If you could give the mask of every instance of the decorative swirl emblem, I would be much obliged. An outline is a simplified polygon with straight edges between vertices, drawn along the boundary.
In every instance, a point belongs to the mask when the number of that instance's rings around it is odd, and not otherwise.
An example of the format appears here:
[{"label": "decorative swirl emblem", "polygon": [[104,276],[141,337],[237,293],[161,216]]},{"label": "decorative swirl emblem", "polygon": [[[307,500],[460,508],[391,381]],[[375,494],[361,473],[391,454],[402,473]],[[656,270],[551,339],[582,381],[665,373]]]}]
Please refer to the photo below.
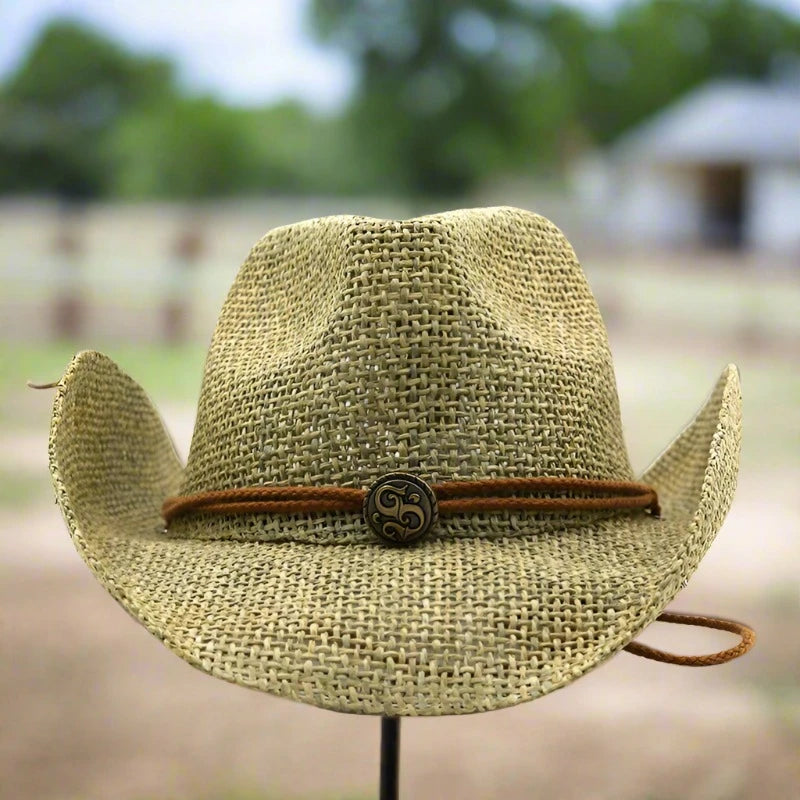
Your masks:
[{"label": "decorative swirl emblem", "polygon": [[380,538],[394,544],[408,544],[425,535],[435,523],[438,516],[437,502],[434,493],[425,482],[413,475],[402,473],[389,473],[376,481],[370,488],[364,501],[363,514],[365,521]]}]

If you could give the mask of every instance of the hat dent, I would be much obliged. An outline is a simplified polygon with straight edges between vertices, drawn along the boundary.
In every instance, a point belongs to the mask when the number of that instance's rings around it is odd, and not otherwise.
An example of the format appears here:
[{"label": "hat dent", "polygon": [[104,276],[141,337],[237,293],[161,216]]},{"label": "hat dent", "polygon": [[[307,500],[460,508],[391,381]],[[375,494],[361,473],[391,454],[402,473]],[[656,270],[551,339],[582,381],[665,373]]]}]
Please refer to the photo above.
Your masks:
[{"label": "hat dent", "polygon": [[[402,221],[340,216],[308,221],[270,232],[251,250],[223,305],[206,364],[195,430],[180,494],[262,485],[313,483],[364,488],[389,471],[413,472],[427,481],[542,475],[630,481],[632,473],[623,439],[615,377],[605,329],[595,301],[571,246],[554,223],[532,213],[508,207],[457,211]],[[237,539],[242,528],[219,519],[194,524],[176,520],[175,535]],[[250,536],[261,525],[265,539],[275,536],[274,521],[263,518],[248,523]],[[370,539],[357,519],[343,535],[354,541]]]}]

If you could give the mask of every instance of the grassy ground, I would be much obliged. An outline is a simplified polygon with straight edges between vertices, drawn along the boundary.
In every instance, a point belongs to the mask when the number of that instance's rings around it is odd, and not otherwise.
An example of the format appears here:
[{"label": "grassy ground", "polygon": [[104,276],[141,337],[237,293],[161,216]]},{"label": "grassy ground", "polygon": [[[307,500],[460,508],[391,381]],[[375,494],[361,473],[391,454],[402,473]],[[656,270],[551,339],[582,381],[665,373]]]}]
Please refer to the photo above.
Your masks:
[{"label": "grassy ground", "polygon": [[[122,368],[143,386],[150,387],[163,399],[189,403],[199,391],[205,347],[197,342],[180,345],[166,345],[155,343],[122,344],[118,342],[94,343],[90,347],[104,352],[114,359]],[[28,380],[38,383],[52,382],[59,378],[75,353],[83,349],[89,349],[88,345],[72,342],[54,342],[12,343],[0,341],[0,402],[20,393]]]},{"label": "grassy ground", "polygon": [[49,498],[52,493],[49,486],[42,479],[42,475],[28,471],[19,471],[9,467],[0,467],[0,508],[6,508],[23,509],[39,505]]}]

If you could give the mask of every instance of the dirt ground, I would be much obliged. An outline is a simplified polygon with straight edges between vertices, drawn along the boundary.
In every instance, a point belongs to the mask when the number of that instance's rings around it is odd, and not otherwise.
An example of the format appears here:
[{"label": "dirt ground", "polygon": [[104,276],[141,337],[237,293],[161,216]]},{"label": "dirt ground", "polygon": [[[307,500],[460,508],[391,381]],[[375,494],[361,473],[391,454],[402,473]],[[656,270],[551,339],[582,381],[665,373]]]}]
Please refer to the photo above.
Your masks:
[{"label": "dirt ground", "polygon": [[[3,730],[0,764],[4,797],[36,800],[218,797],[231,788],[268,791],[270,797],[369,797],[377,774],[378,722],[372,718],[340,715],[261,695],[204,676],[177,659],[126,616],[81,569],[19,574],[4,586]],[[800,784],[797,731],[774,698],[753,681],[763,665],[785,660],[784,669],[795,669],[800,650],[792,641],[793,654],[784,653],[787,621],[749,613],[761,632],[761,645],[750,659],[714,670],[687,670],[646,662],[624,653],[563,691],[522,707],[470,717],[403,721],[403,797],[414,798],[751,798],[794,798]],[[688,607],[710,608],[696,592]],[[732,611],[732,604],[717,599],[716,606]]]}]

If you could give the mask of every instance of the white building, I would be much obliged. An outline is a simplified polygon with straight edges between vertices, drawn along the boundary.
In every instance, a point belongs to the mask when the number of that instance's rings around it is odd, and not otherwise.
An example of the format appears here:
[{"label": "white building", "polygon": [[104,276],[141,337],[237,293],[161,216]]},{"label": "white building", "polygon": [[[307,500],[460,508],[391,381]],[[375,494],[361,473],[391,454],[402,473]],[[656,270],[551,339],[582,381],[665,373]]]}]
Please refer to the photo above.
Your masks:
[{"label": "white building", "polygon": [[698,88],[619,139],[600,170],[584,165],[578,184],[585,196],[591,195],[610,234],[636,244],[738,246],[800,254],[800,86],[789,87],[739,82],[713,82]]}]

